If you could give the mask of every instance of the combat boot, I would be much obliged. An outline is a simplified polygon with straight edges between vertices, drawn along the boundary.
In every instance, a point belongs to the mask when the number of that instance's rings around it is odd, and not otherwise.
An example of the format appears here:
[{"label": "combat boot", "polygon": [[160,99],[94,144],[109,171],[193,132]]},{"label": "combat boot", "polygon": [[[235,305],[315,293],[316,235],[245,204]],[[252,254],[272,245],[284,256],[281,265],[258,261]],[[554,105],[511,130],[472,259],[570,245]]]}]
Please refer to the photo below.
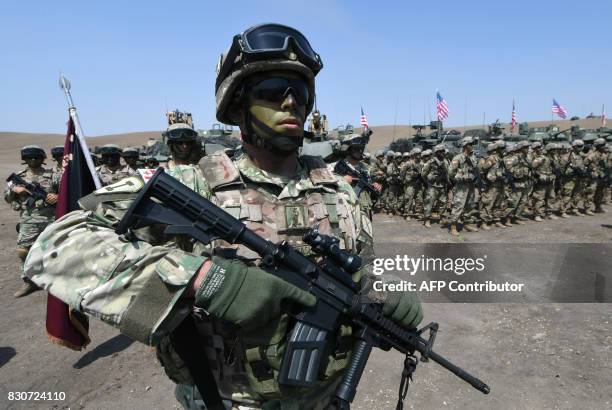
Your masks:
[{"label": "combat boot", "polygon": [[450,234],[454,236],[458,236],[459,234],[458,230],[457,232],[456,224],[452,223],[454,224],[450,224]]},{"label": "combat boot", "polygon": [[551,214],[549,215],[547,215],[547,219],[554,220],[556,220],[560,218],[555,215]]},{"label": "combat boot", "polygon": [[606,211],[602,208],[597,208],[593,211],[596,213],[606,213]]},{"label": "combat boot", "polygon": [[560,217],[563,218],[568,219],[566,218],[570,218],[570,216],[566,213],[561,213]]},{"label": "combat boot", "polygon": [[425,219],[424,226],[426,228],[431,228],[431,224],[429,219],[427,219],[426,221]]},{"label": "combat boot", "polygon": [[411,217],[409,216],[405,216],[405,218],[404,218],[406,221],[410,221],[411,219]]},{"label": "combat boot", "polygon": [[541,217],[539,216],[535,216],[534,219],[534,221],[538,222],[542,222],[543,221]]},{"label": "combat boot", "polygon": [[14,293],[14,297],[17,298],[23,297],[28,295],[36,291],[41,290],[37,285],[33,283],[30,279],[24,278],[24,282],[20,288]]},{"label": "combat boot", "polygon": [[480,226],[480,228],[486,231],[492,230],[491,229],[491,227],[486,223],[482,223]]},{"label": "combat boot", "polygon": [[510,219],[508,218],[504,224],[504,226],[508,227],[512,227],[513,225]]},{"label": "combat boot", "polygon": [[496,221],[498,222],[495,222],[494,226],[500,228],[506,228],[506,226],[500,221]]},{"label": "combat boot", "polygon": [[526,225],[524,224],[526,223],[521,220],[517,218],[515,218],[512,222],[513,224],[520,225]]},{"label": "combat boot", "polygon": [[595,214],[590,210],[586,210],[585,213],[586,215],[590,216],[594,216]]},{"label": "combat boot", "polygon": [[464,227],[467,231],[472,232],[479,232],[479,230],[475,225],[471,224],[466,224]]}]

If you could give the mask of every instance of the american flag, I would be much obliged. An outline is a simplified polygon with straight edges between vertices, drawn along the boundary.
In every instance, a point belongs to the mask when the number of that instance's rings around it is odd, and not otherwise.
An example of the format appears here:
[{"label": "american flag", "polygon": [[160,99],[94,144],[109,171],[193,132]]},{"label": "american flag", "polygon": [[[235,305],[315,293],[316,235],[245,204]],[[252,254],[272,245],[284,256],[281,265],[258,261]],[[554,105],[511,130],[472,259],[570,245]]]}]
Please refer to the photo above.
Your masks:
[{"label": "american flag", "polygon": [[369,127],[367,119],[365,115],[362,106],[361,108],[360,125],[363,126],[364,129],[366,129]]},{"label": "american flag", "polygon": [[516,110],[515,109],[515,103],[513,99],[513,104],[511,118],[511,130],[514,130],[516,126],[517,122]]},{"label": "american flag", "polygon": [[560,118],[565,119],[566,119],[567,115],[567,112],[563,106],[562,106],[553,98],[552,112],[553,114],[557,114]]},{"label": "american flag", "polygon": [[442,121],[448,118],[448,114],[449,112],[448,107],[446,102],[439,92],[437,90],[436,92],[437,96],[437,100],[436,104],[437,108],[437,115],[438,121]]},{"label": "american flag", "polygon": [[601,126],[602,128],[606,127],[606,122],[605,107],[606,106],[602,105]]}]

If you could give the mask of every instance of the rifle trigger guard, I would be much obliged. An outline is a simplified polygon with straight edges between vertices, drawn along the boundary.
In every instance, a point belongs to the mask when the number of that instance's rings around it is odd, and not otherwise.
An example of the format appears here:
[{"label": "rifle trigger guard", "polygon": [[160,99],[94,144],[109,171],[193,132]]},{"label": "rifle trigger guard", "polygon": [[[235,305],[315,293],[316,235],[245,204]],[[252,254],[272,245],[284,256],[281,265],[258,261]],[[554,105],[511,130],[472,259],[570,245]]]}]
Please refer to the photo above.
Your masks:
[{"label": "rifle trigger guard", "polygon": [[434,344],[437,333],[439,326],[437,322],[432,322],[427,325],[421,329],[417,331],[418,336],[422,334],[427,330],[429,330],[429,337],[426,342],[424,350],[421,354],[421,362],[428,362],[429,358],[428,357],[430,351],[431,351]]}]

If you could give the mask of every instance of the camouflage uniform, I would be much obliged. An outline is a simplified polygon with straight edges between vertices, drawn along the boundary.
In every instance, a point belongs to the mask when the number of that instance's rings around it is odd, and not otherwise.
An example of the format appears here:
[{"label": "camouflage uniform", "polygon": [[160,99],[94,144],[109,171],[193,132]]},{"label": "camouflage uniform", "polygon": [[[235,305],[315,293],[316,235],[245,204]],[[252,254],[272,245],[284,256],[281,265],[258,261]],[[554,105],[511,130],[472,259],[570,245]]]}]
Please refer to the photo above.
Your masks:
[{"label": "camouflage uniform", "polygon": [[136,175],[138,172],[127,165],[124,166],[120,165],[116,167],[112,168],[104,164],[95,168],[102,185],[105,186],[113,184],[129,176]]},{"label": "camouflage uniform", "polygon": [[436,204],[437,203],[442,212],[443,211],[446,203],[447,166],[444,160],[437,157],[438,156],[434,156],[424,163],[422,170],[422,175],[427,184],[426,196],[424,210],[424,218],[426,222],[431,219],[433,210]]},{"label": "camouflage uniform", "polygon": [[[514,220],[518,220],[521,216],[528,201],[528,195],[531,188],[530,183],[531,169],[531,164],[529,164],[525,153],[519,152],[523,147],[529,145],[526,141],[522,141],[517,144],[515,151],[512,155],[505,158],[504,163],[505,167],[512,178],[510,182],[510,187],[508,201],[507,218]],[[525,142],[526,145],[522,145],[521,142]]]},{"label": "camouflage uniform", "polygon": [[[364,189],[359,193],[358,200],[362,211],[371,218],[373,209],[373,202],[370,193]],[[350,168],[354,170],[363,176],[369,183],[373,183],[372,182],[368,168],[364,162],[360,161],[354,167],[348,160],[342,159],[343,162]],[[353,177],[354,184],[350,184],[354,187],[357,183],[357,179]]]},{"label": "camouflage uniform", "polygon": [[586,169],[587,175],[584,198],[585,213],[591,214],[593,210],[601,211],[606,172],[606,156],[601,148],[605,145],[605,140],[602,138],[595,140],[593,150],[586,155],[584,163]]},{"label": "camouflage uniform", "polygon": [[394,158],[387,166],[387,170],[386,177],[388,189],[387,204],[387,209],[389,213],[394,215],[398,213],[401,205],[401,194],[402,190],[400,162]]},{"label": "camouflage uniform", "polygon": [[[563,217],[568,213],[580,214],[578,209],[579,201],[581,197],[582,186],[582,176],[585,172],[583,159],[581,154],[572,150],[566,155],[561,158],[560,163],[562,182],[560,204],[560,211]],[[580,140],[576,140],[571,143],[577,146],[575,143]]]},{"label": "camouflage uniform", "polygon": [[[192,385],[193,381],[173,348],[167,334],[188,312],[180,297],[193,276],[207,258],[203,253],[205,247],[166,238],[159,240],[146,228],[135,236],[149,241],[118,236],[113,229],[131,202],[125,198],[135,194],[143,185],[138,178],[132,177],[109,187],[105,187],[80,201],[84,210],[70,213],[49,228],[34,245],[26,266],[28,276],[72,307],[120,328],[123,333],[142,342],[158,347],[158,355],[170,376],[175,382]],[[362,213],[352,188],[340,178],[333,176],[319,157],[301,157],[299,178],[293,179],[270,174],[256,167],[246,154],[240,154],[232,161],[222,152],[202,159],[201,172],[191,165],[179,165],[168,172],[201,195],[210,199],[264,237],[274,242],[285,240],[308,255],[310,248],[301,241],[306,229],[318,223],[320,231],[341,238],[340,247],[366,255],[372,254],[371,226],[368,218]],[[335,384],[349,357],[346,350],[334,352],[327,370],[328,377],[325,383],[305,395],[303,390],[287,388],[281,393],[276,378],[288,327],[288,315],[284,314],[265,328],[250,333],[228,323],[203,314],[197,325],[221,395],[234,403],[258,408],[262,401],[281,399],[287,404],[301,403],[302,408],[319,408],[318,399]],[[212,246],[216,255],[240,259],[249,264],[259,264],[259,256],[245,247],[217,241]],[[163,295],[158,293],[155,308],[147,301],[147,294],[163,283]],[[133,319],[147,317],[147,323],[133,326]],[[347,338],[351,330],[344,329]]]},{"label": "camouflage uniform", "polygon": [[481,178],[485,183],[485,187],[481,194],[481,202],[480,215],[481,219],[484,224],[494,224],[497,226],[501,225],[501,219],[503,216],[504,189],[503,160],[497,152],[498,148],[497,143],[493,143],[491,149],[488,148],[489,154],[487,157],[480,159],[479,164],[479,169],[481,173]]},{"label": "camouflage uniform", "polygon": [[532,195],[533,203],[534,220],[540,220],[543,218],[550,218],[552,211],[552,202],[554,199],[554,187],[555,173],[553,161],[549,156],[542,152],[536,151],[532,164],[535,182]]},{"label": "camouflage uniform", "polygon": [[378,211],[385,207],[384,199],[386,195],[387,188],[386,181],[386,166],[384,162],[384,158],[381,151],[372,162],[369,168],[369,173],[373,181],[379,183],[381,186],[381,190],[379,199],[375,205],[374,209]]},{"label": "camouflage uniform", "polygon": [[418,147],[410,151],[410,159],[405,164],[403,170],[403,181],[404,193],[403,200],[404,216],[408,219],[412,216],[417,216],[417,205],[418,197],[423,187],[421,176],[421,167],[417,157],[420,157],[421,151]]},{"label": "camouflage uniform", "polygon": [[478,171],[476,166],[477,162],[475,155],[473,153],[469,156],[462,152],[456,155],[451,162],[449,168],[449,176],[454,183],[453,190],[453,203],[449,222],[455,227],[461,219],[464,224],[471,224],[475,223],[476,212],[474,199],[475,195],[474,176]]},{"label": "camouflage uniform", "polygon": [[[27,193],[17,194],[11,191],[12,184],[9,184],[5,190],[4,197],[6,202],[11,204],[12,209],[19,212],[19,229],[17,243],[17,253],[20,259],[24,261],[31,247],[40,234],[55,218],[55,205],[50,205],[41,200],[36,201],[30,210],[26,205],[26,201],[29,196]],[[31,169],[29,167],[17,174],[29,183],[38,183],[48,193],[57,193],[59,186],[59,175],[52,170],[47,168]]]}]

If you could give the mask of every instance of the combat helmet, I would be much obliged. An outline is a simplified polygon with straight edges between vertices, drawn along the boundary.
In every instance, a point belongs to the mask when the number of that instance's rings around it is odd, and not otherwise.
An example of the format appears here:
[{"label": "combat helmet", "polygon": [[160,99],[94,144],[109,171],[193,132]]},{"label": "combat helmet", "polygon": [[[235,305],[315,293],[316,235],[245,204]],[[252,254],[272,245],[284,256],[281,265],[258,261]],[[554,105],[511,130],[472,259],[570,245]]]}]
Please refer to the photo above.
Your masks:
[{"label": "combat helmet", "polygon": [[410,156],[413,156],[420,155],[422,151],[421,148],[417,147],[414,147],[410,152]]},{"label": "combat helmet", "polygon": [[216,102],[216,117],[222,123],[239,126],[238,109],[237,103],[243,91],[243,86],[247,78],[255,74],[273,71],[289,71],[297,74],[305,80],[309,90],[308,100],[306,104],[306,116],[310,113],[314,104],[314,79],[323,66],[320,56],[314,51],[305,36],[297,30],[280,24],[262,24],[250,28],[233,38],[232,44],[226,53],[222,54],[217,66],[217,74],[215,86]]},{"label": "combat helmet", "polygon": [[100,148],[100,154],[103,156],[117,155],[121,155],[121,149],[118,145],[114,144],[106,144]]},{"label": "combat helmet", "polygon": [[399,152],[394,152],[394,159],[401,158],[402,158],[402,153],[398,151]]},{"label": "combat helmet", "polygon": [[576,139],[571,142],[571,147],[580,147],[584,146],[584,141],[580,139]]},{"label": "combat helmet", "polygon": [[410,157],[410,153],[408,152],[403,152],[402,155],[403,159],[409,158]]},{"label": "combat helmet", "polygon": [[375,157],[376,155],[377,159],[379,157],[383,157],[384,155],[384,151],[382,150],[378,150],[377,149]]},{"label": "combat helmet", "polygon": [[486,150],[487,153],[491,153],[500,148],[496,141],[487,145]]},{"label": "combat helmet", "polygon": [[44,150],[40,147],[36,145],[29,145],[22,147],[22,148],[20,152],[22,161],[23,160],[34,158],[40,158],[44,159],[46,158],[46,154]]},{"label": "combat helmet", "polygon": [[433,150],[435,153],[440,152],[445,152],[446,148],[447,147],[443,144],[437,144],[434,148],[434,150]]},{"label": "combat helmet", "polygon": [[530,145],[530,143],[526,140],[521,140],[523,141],[519,141],[515,146],[515,151],[520,150],[524,148],[528,148]]},{"label": "combat helmet", "polygon": [[387,150],[389,151],[386,151],[385,155],[387,158],[392,157],[394,156],[395,152],[391,150]]},{"label": "combat helmet", "polygon": [[542,147],[542,142],[540,141],[536,141],[532,143],[531,146],[532,149],[541,149]]},{"label": "combat helmet", "polygon": [[429,149],[427,149],[421,152],[421,158],[425,158],[432,155],[432,151]]},{"label": "combat helmet", "polygon": [[462,138],[459,142],[460,146],[463,147],[467,145],[473,144],[474,142],[473,138],[470,136],[469,136]]},{"label": "combat helmet", "polygon": [[595,147],[604,146],[606,145],[606,140],[603,138],[598,138],[594,140],[593,144]]},{"label": "combat helmet", "polygon": [[176,142],[193,142],[197,140],[198,134],[191,126],[186,123],[175,123],[170,125],[164,133],[166,140],[169,145]]},{"label": "combat helmet", "polygon": [[53,158],[59,158],[63,157],[64,153],[64,146],[53,146],[50,151]]},{"label": "combat helmet", "polygon": [[128,158],[132,157],[132,158],[136,157],[137,159],[139,156],[139,151],[137,148],[131,147],[125,147],[122,152],[122,155],[125,159],[126,157]]},{"label": "combat helmet", "polygon": [[360,134],[353,133],[344,137],[341,142],[340,148],[342,151],[346,151],[353,146],[357,147],[364,148],[368,141]]}]

